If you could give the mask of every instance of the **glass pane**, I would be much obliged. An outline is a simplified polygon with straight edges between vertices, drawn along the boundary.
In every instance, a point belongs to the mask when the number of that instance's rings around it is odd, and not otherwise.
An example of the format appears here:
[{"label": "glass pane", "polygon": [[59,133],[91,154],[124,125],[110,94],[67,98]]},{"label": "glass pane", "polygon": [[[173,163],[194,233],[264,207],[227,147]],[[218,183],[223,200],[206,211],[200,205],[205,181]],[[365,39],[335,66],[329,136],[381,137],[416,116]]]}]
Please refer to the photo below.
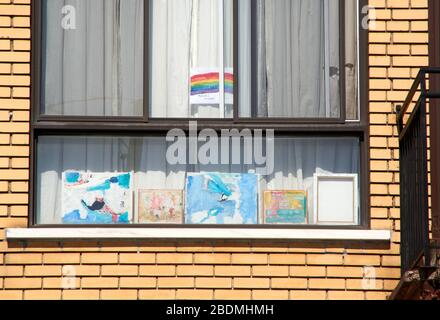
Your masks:
[{"label": "glass pane", "polygon": [[[194,153],[192,141],[181,134],[181,139],[167,139],[163,137],[140,137],[42,136],[38,138],[36,198],[37,220],[39,224],[156,224],[161,223],[184,224],[359,224],[359,208],[355,200],[359,195],[360,151],[358,138],[290,137],[279,137],[260,140],[237,135],[233,139],[227,138],[218,143],[208,144],[199,143]],[[345,198],[348,204],[342,207],[336,203],[329,203],[325,211],[316,211],[315,204],[327,200],[328,193],[316,198],[315,190],[324,190],[329,183],[336,196]],[[346,221],[347,211],[355,217],[354,221]],[[318,178],[325,182],[319,188],[316,184]],[[334,216],[333,222],[323,219]],[[191,154],[198,155],[194,160]]]},{"label": "glass pane", "polygon": [[333,0],[246,0],[239,2],[239,14],[240,18],[239,31],[240,95],[240,109],[239,113],[241,117],[281,118],[340,118],[340,94],[339,11],[339,0]]},{"label": "glass pane", "polygon": [[151,0],[150,5],[150,94],[150,117],[155,118],[229,118],[233,117],[232,106],[232,95],[221,95],[220,85],[222,68],[226,70],[224,79],[228,78],[228,74],[233,73],[232,66],[232,0]]},{"label": "glass pane", "polygon": [[79,1],[45,0],[43,6],[42,84],[41,113],[47,115],[82,116],[143,116],[143,74],[144,0],[83,0]]}]

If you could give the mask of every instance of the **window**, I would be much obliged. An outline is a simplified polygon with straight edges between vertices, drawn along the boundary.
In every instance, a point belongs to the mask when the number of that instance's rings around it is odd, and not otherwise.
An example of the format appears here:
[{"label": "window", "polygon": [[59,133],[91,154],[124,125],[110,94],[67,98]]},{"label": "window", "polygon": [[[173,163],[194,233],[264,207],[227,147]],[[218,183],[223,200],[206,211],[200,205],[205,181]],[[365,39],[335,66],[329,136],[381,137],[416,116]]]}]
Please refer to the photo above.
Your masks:
[{"label": "window", "polygon": [[364,72],[362,47],[366,38],[358,29],[359,6],[355,1],[327,0],[80,0],[68,5],[62,0],[33,1],[33,67],[34,77],[31,133],[33,138],[32,155],[33,166],[31,202],[32,225],[118,225],[137,224],[161,227],[167,226],[222,225],[269,227],[367,227],[366,166],[366,114],[362,107],[365,94],[359,76]]}]

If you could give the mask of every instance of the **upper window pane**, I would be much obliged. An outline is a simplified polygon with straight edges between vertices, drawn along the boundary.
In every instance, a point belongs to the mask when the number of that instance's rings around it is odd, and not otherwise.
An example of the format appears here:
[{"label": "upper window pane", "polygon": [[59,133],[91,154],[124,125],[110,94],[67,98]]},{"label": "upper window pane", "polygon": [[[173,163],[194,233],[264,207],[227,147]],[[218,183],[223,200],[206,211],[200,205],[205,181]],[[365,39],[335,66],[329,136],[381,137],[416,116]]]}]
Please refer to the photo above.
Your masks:
[{"label": "upper window pane", "polygon": [[138,0],[44,0],[42,10],[43,22],[41,113],[45,115],[80,116],[143,116],[143,74],[144,0]]},{"label": "upper window pane", "polygon": [[240,117],[283,118],[341,118],[341,101],[340,68],[341,54],[339,49],[340,43],[340,0],[244,0],[239,2],[239,15],[241,19],[239,24],[240,112]]},{"label": "upper window pane", "polygon": [[233,49],[232,45],[233,7],[233,0],[150,0],[150,7],[150,102],[150,116],[154,118],[232,118],[233,114],[232,107],[233,101]]}]

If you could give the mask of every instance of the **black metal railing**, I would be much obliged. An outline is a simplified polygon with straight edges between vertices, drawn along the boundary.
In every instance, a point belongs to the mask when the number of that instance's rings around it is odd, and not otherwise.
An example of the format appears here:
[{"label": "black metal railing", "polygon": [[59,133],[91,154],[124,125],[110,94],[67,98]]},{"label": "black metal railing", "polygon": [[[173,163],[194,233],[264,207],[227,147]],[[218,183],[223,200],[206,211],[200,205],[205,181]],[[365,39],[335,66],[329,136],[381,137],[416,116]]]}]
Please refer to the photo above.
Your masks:
[{"label": "black metal railing", "polygon": [[[428,167],[427,115],[427,99],[440,98],[440,93],[434,93],[427,90],[427,76],[434,74],[440,74],[440,68],[422,68],[418,74],[403,105],[398,108],[397,122],[399,135],[400,161],[400,190],[401,230],[401,262],[402,274],[415,267],[429,267],[430,261],[429,216]],[[416,93],[421,93],[414,103]]]}]

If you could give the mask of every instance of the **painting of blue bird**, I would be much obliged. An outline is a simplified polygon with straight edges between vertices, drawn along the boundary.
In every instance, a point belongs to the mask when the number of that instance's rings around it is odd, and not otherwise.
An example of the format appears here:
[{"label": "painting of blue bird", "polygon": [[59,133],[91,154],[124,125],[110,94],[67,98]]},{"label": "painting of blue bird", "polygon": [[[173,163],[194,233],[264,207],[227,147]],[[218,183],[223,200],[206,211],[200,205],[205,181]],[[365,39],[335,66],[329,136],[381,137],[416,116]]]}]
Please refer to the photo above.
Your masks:
[{"label": "painting of blue bird", "polygon": [[257,224],[258,208],[258,177],[256,174],[228,173],[189,173],[187,176],[186,185],[185,220],[187,224],[229,224],[233,225],[240,224]]}]

